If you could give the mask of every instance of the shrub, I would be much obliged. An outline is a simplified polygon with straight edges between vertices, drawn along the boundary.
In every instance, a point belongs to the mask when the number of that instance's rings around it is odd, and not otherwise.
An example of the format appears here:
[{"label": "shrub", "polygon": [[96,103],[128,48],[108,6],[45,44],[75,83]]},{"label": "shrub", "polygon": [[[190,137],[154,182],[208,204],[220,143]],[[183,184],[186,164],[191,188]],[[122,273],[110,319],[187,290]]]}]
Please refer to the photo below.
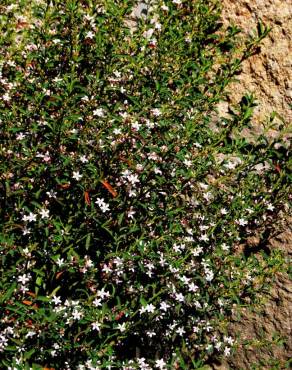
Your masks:
[{"label": "shrub", "polygon": [[226,326],[233,309],[254,300],[283,260],[277,251],[255,255],[250,249],[239,250],[248,238],[256,233],[265,236],[274,229],[276,216],[288,209],[288,148],[280,133],[275,140],[266,140],[265,132],[251,142],[240,133],[251,123],[254,98],[248,95],[223,118],[216,111],[217,104],[226,98],[226,87],[239,71],[242,61],[257,50],[258,43],[269,31],[260,23],[257,34],[243,43],[236,26],[224,28],[220,22],[220,5],[214,0],[153,1],[146,17],[138,18],[136,27],[131,29],[129,25],[134,1],[40,0],[15,2],[6,0],[1,2],[1,141],[0,145],[1,245],[1,324],[0,347],[2,368],[109,369],[200,368],[213,356],[230,355],[235,339],[227,335]]}]

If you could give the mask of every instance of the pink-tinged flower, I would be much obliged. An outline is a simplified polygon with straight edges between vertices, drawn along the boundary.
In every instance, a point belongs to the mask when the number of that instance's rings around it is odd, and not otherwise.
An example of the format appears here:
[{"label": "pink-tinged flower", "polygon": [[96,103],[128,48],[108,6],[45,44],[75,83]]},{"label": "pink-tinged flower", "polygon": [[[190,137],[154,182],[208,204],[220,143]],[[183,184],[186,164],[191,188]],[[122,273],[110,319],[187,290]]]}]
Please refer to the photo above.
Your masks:
[{"label": "pink-tinged flower", "polygon": [[100,332],[102,324],[101,326],[101,323],[97,322],[93,322],[91,325],[93,330],[95,330],[99,332]]},{"label": "pink-tinged flower", "polygon": [[26,136],[25,134],[21,133],[19,133],[18,135],[17,133],[16,140],[20,140],[19,141],[24,139]]},{"label": "pink-tinged flower", "polygon": [[103,305],[102,304],[101,299],[99,299],[95,298],[93,302],[92,302],[95,307],[99,307]]},{"label": "pink-tinged flower", "polygon": [[3,100],[7,102],[8,102],[12,99],[11,98],[8,93],[5,93],[2,97]]},{"label": "pink-tinged flower", "polygon": [[181,293],[176,293],[175,295],[175,299],[180,302],[184,302],[185,298],[183,294]]},{"label": "pink-tinged flower", "polygon": [[228,355],[229,357],[231,353],[231,349],[228,347],[227,346],[224,350],[224,356],[228,357]]},{"label": "pink-tinged flower", "polygon": [[188,287],[189,291],[194,292],[195,292],[199,289],[197,285],[196,285],[192,282]]},{"label": "pink-tinged flower", "polygon": [[151,113],[155,116],[157,117],[161,115],[161,110],[159,108],[155,108],[151,110]]},{"label": "pink-tinged flower", "polygon": [[18,282],[19,282],[23,285],[24,285],[31,279],[25,274],[22,275],[18,277]]}]

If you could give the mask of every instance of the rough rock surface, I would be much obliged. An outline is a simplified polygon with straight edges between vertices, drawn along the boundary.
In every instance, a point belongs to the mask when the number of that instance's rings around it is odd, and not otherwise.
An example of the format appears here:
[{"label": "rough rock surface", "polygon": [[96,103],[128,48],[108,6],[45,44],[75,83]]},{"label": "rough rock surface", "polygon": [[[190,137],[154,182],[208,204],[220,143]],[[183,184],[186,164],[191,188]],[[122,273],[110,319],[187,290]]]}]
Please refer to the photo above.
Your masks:
[{"label": "rough rock surface", "polygon": [[[227,23],[234,22],[247,34],[256,27],[257,22],[260,18],[273,29],[263,41],[261,47],[261,53],[253,56],[249,60],[245,61],[241,73],[238,77],[240,83],[230,86],[229,90],[231,91],[230,102],[236,104],[247,91],[254,93],[260,105],[255,109],[254,122],[255,126],[266,120],[273,111],[277,111],[286,123],[292,122],[292,111],[290,107],[292,100],[292,0],[223,0],[223,21]],[[242,345],[230,359],[217,366],[214,365],[213,369],[284,369],[287,365],[287,361],[292,355],[292,282],[286,274],[277,274],[274,285],[262,310],[256,313],[243,312],[240,321],[231,324],[230,329],[234,334],[241,333],[242,343],[250,343],[247,345]],[[271,241],[270,248],[281,248],[288,258],[292,256],[292,230],[290,221],[290,229]],[[283,344],[268,344],[276,334],[283,339]],[[218,108],[224,111],[226,105]],[[266,340],[265,344],[259,344]]]},{"label": "rough rock surface", "polygon": [[239,83],[230,88],[233,102],[238,102],[243,94],[247,91],[254,92],[260,104],[256,109],[255,114],[255,119],[262,122],[271,112],[276,111],[287,121],[292,122],[292,111],[289,105],[292,105],[292,0],[222,0],[223,8],[222,20],[227,23],[232,21],[242,29],[244,33],[250,34],[252,30],[256,29],[257,22],[261,19],[265,24],[269,25],[272,29],[268,36],[262,41],[260,54],[255,55],[245,61],[242,69],[242,73],[238,76]]}]

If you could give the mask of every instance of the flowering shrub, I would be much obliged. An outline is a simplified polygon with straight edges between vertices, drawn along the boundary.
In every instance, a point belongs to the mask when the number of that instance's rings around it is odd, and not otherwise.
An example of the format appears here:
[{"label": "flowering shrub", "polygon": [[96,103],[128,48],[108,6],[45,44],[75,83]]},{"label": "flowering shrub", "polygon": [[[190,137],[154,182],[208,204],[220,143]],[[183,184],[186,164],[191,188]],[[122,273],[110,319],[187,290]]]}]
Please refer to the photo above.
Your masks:
[{"label": "flowering shrub", "polygon": [[243,43],[235,26],[224,29],[220,22],[220,7],[214,0],[152,1],[147,16],[139,18],[130,26],[134,1],[49,0],[19,1],[3,0],[1,4],[0,157],[1,324],[0,344],[1,368],[20,369],[182,369],[201,368],[211,357],[230,354],[236,339],[227,335],[226,326],[233,309],[254,300],[283,260],[277,251],[255,256],[250,250],[239,251],[247,238],[257,233],[265,235],[273,230],[276,216],[288,210],[288,147],[280,134],[268,142],[264,133],[251,142],[240,134],[251,122],[254,99],[247,95],[225,118],[216,113],[216,104],[226,98],[226,87],[239,70],[242,61],[254,52],[268,30],[260,23],[257,35]]}]

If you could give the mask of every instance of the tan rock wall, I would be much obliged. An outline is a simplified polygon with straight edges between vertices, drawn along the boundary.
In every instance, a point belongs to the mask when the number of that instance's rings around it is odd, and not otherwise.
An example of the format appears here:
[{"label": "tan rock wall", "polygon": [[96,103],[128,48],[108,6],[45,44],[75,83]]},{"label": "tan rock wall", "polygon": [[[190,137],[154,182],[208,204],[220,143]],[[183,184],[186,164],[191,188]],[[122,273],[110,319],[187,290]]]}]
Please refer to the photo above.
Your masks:
[{"label": "tan rock wall", "polygon": [[232,102],[238,102],[243,94],[247,91],[254,92],[260,104],[256,109],[255,114],[256,121],[260,121],[266,118],[271,112],[276,111],[287,121],[292,122],[292,111],[290,106],[292,103],[292,0],[222,0],[223,12],[222,19],[228,23],[232,21],[236,24],[248,35],[256,27],[258,20],[261,19],[267,24],[272,27],[270,34],[262,41],[260,54],[254,55],[248,60],[244,62],[242,72],[238,77],[240,84],[233,85],[230,89],[232,92]]},{"label": "tan rock wall", "polygon": [[[256,95],[259,105],[256,109],[253,122],[255,126],[266,120],[273,111],[278,112],[291,129],[292,115],[292,0],[223,0],[223,13],[222,18],[225,23],[233,22],[241,28],[247,35],[255,28],[260,18],[273,29],[262,43],[260,54],[255,55],[243,63],[242,73],[238,77],[239,83],[229,86],[231,103],[237,103],[247,91],[252,92]],[[240,321],[231,324],[230,329],[234,334],[241,333],[242,339],[251,344],[246,346],[241,345],[236,354],[219,366],[214,365],[213,369],[245,369],[255,369],[252,364],[258,363],[256,369],[284,369],[292,353],[292,282],[286,274],[278,274],[266,303],[260,312],[254,313],[244,312]],[[271,242],[269,248],[279,248],[284,251],[288,260],[292,253],[292,244],[291,221],[289,229]],[[281,345],[269,344],[275,334],[285,339]],[[268,341],[264,345],[259,345],[264,339]],[[280,364],[272,366],[273,361]]]}]

